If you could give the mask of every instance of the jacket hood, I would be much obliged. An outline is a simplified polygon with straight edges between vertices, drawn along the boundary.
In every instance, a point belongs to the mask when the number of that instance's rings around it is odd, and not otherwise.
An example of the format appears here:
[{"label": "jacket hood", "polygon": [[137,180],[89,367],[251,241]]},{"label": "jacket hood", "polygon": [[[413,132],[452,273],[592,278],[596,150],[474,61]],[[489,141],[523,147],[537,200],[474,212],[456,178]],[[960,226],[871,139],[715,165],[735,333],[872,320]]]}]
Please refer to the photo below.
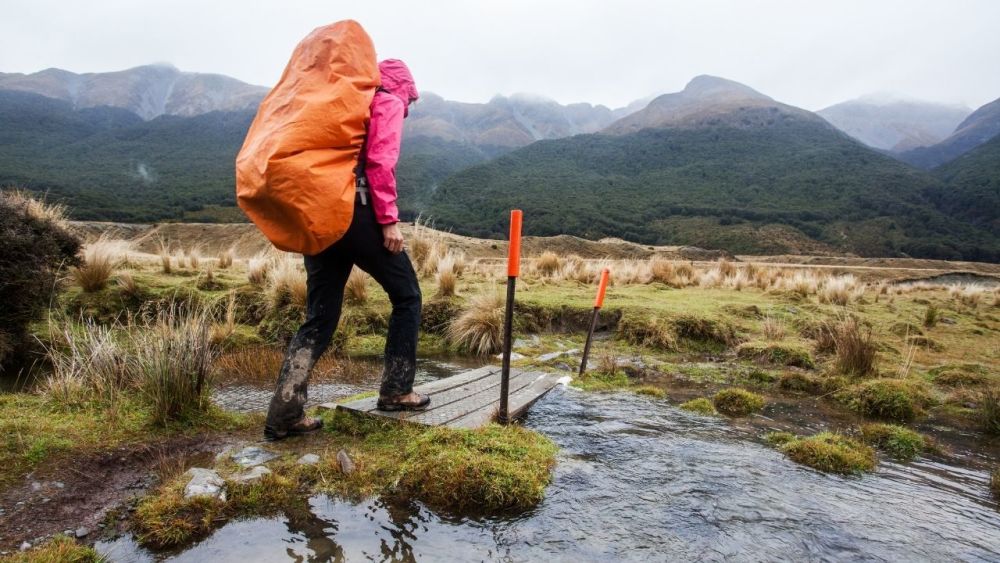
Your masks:
[{"label": "jacket hood", "polygon": [[419,94],[415,85],[413,77],[408,67],[403,61],[396,59],[385,59],[378,64],[381,77],[382,88],[386,91],[400,99],[403,103],[404,107],[408,108],[410,102],[419,98]]}]

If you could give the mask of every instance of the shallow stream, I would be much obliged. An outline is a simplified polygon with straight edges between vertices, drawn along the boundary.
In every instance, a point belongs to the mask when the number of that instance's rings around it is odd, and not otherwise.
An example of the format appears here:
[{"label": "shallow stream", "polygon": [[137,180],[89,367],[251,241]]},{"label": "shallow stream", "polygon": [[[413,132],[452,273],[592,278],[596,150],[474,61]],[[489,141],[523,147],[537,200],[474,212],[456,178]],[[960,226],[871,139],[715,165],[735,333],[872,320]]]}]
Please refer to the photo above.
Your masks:
[{"label": "shallow stream", "polygon": [[661,400],[624,393],[600,394],[559,387],[534,406],[524,424],[552,438],[561,448],[552,484],[540,506],[526,513],[488,517],[435,513],[418,502],[399,503],[376,498],[357,504],[319,496],[310,499],[311,513],[307,518],[258,518],[228,523],[206,539],[180,552],[155,554],[138,547],[129,536],[97,547],[113,561],[341,561],[390,560],[469,561],[749,560],[1000,561],[1000,512],[989,494],[980,445],[961,440],[949,445],[949,458],[925,458],[904,465],[882,459],[877,473],[860,477],[828,476],[795,464],[761,442],[759,436],[771,427],[813,429],[822,423],[805,408],[773,408],[766,416],[738,422],[686,413]]}]

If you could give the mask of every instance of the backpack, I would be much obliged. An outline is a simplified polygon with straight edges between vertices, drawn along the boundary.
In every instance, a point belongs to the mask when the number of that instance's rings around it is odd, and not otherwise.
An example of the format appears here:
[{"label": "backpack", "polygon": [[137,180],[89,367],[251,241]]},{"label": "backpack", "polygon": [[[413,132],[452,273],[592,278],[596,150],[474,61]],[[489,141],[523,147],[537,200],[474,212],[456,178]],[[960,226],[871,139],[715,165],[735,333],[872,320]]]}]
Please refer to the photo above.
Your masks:
[{"label": "backpack", "polygon": [[238,205],[272,243],[281,250],[309,255],[317,254],[341,238],[352,222],[355,192],[355,171],[364,143],[372,99],[381,82],[373,43],[361,25],[351,19],[315,29],[297,45],[279,81],[262,101],[236,160],[236,191]]}]

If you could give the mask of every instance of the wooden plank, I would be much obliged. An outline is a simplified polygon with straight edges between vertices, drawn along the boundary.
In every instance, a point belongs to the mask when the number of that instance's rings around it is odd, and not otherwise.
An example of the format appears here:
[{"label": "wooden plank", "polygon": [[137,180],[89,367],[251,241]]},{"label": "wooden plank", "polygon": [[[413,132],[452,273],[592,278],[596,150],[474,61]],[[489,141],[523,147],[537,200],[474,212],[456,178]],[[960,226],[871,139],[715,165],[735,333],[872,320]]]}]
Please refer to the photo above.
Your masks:
[{"label": "wooden plank", "polygon": [[[500,367],[492,366],[486,366],[450,377],[440,379],[417,386],[413,389],[419,393],[430,395],[445,391],[483,379],[500,371]],[[365,412],[377,411],[377,396],[338,405],[347,409]]]},{"label": "wooden plank", "polygon": [[[470,412],[481,409],[493,404],[499,404],[500,382],[500,376],[498,374],[483,381],[476,391],[458,399],[454,397],[449,397],[447,402],[440,400],[437,408],[419,412],[410,412],[408,417],[400,417],[408,421],[431,425],[444,425]],[[509,383],[509,392],[513,393],[531,384],[535,379],[529,372],[512,373]],[[434,398],[441,397],[435,394]]]},{"label": "wooden plank", "polygon": [[[474,428],[494,420],[499,405],[500,367],[488,366],[414,387],[414,391],[430,395],[432,402],[428,410],[387,412],[376,410],[377,397],[360,400],[336,406],[336,409],[434,426],[444,425],[457,427]],[[556,385],[563,375],[540,372],[526,372],[511,369],[509,403],[509,411],[512,419],[522,415],[530,405]]]},{"label": "wooden plank", "polygon": [[[528,374],[531,378],[531,383],[510,394],[508,402],[508,411],[510,419],[516,419],[523,415],[530,406],[558,384],[563,375],[540,372],[533,372]],[[496,420],[498,409],[498,400],[484,407],[468,413],[447,423],[448,427],[463,428],[478,428]]]}]

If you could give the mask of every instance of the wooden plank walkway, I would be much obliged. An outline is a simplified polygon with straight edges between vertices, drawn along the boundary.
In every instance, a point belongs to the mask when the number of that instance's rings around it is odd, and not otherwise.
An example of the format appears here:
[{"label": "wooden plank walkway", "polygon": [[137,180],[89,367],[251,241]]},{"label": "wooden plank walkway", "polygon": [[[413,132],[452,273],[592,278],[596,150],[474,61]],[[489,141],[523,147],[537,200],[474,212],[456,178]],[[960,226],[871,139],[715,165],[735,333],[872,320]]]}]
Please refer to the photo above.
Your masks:
[{"label": "wooden plank walkway", "polygon": [[[337,409],[361,414],[391,418],[432,426],[445,426],[459,428],[477,428],[495,420],[499,405],[501,367],[488,366],[417,386],[413,390],[431,397],[430,407],[423,411],[407,411],[387,412],[376,409],[377,397],[336,405]],[[508,410],[511,420],[523,415],[532,404],[558,384],[567,375],[542,372],[530,372],[510,369]],[[333,405],[327,404],[322,406],[330,409]]]}]

